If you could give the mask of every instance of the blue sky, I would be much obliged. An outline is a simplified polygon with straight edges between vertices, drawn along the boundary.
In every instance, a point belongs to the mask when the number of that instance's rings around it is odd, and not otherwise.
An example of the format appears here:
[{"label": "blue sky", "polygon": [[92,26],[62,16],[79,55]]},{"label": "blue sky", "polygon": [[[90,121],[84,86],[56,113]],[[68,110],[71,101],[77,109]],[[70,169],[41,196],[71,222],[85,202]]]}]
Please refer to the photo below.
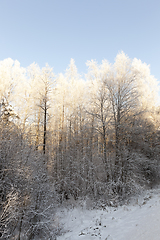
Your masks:
[{"label": "blue sky", "polygon": [[104,58],[113,63],[117,53],[122,50],[131,58],[135,57],[150,65],[152,74],[160,81],[160,0],[65,0],[0,0],[0,60],[7,58],[17,59],[24,68],[36,61],[42,68],[47,62],[53,69],[56,74],[65,71],[69,64],[71,57],[75,60],[79,73],[87,73],[87,68],[85,64],[87,60],[95,59],[99,64]]}]

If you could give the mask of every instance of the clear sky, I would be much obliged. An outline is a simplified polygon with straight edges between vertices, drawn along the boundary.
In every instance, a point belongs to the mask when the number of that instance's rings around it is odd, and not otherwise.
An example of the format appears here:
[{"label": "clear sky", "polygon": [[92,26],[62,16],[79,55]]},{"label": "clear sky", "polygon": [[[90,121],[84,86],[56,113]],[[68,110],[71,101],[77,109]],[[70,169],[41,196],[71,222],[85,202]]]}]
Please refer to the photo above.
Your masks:
[{"label": "clear sky", "polygon": [[65,71],[69,64],[71,57],[75,60],[79,73],[87,73],[87,68],[85,64],[87,60],[95,59],[99,64],[104,58],[113,63],[117,53],[122,50],[131,58],[135,57],[150,65],[152,74],[160,81],[160,0],[0,0],[0,61],[9,57],[20,62],[22,67],[26,67],[36,61],[42,68],[47,63],[51,66],[56,74]]}]

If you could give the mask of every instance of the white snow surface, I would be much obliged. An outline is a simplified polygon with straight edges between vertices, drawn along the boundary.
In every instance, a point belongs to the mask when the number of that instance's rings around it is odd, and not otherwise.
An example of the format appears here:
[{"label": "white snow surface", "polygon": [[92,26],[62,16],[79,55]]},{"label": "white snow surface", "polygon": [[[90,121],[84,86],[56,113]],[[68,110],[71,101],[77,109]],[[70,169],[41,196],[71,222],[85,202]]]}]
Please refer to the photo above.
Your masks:
[{"label": "white snow surface", "polygon": [[57,240],[160,240],[160,188],[155,190],[149,191],[143,196],[132,199],[130,202],[122,206],[116,208],[114,207],[107,207],[104,209],[99,210],[95,209],[91,210],[88,210],[85,205],[82,207],[77,206],[70,209],[65,208],[58,211],[57,216],[60,225],[62,225],[64,229],[63,235],[58,237]]}]

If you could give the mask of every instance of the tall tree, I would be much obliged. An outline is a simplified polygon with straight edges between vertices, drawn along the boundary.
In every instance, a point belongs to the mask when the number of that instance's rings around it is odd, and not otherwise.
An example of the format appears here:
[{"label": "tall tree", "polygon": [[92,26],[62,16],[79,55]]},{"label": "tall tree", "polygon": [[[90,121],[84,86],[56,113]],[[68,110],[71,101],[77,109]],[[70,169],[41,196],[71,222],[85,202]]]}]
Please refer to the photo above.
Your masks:
[{"label": "tall tree", "polygon": [[107,177],[108,180],[109,178],[109,166],[107,156],[107,148],[108,134],[110,127],[111,116],[110,111],[109,91],[105,83],[106,79],[110,74],[111,68],[110,70],[110,65],[106,60],[102,61],[102,64],[98,66],[96,62],[92,60],[93,61],[88,61],[87,64],[89,68],[89,73],[88,71],[87,77],[89,80],[90,98],[89,103],[90,101],[89,107],[87,111],[93,118],[94,116],[94,122],[96,119],[96,124],[94,125],[94,129],[100,134],[100,138],[103,140],[99,143],[103,145],[102,152],[103,150],[103,161],[105,166]]},{"label": "tall tree", "polygon": [[124,134],[129,128],[129,124],[130,124],[129,120],[136,112],[138,104],[138,95],[136,83],[136,77],[132,73],[132,69],[131,60],[123,53],[118,54],[116,58],[112,73],[110,74],[109,78],[106,78],[106,85],[108,89],[109,93],[110,102],[112,107],[112,122],[114,127],[115,139],[115,149],[116,153],[115,162],[115,171],[114,178],[117,182],[121,178],[122,174],[123,164],[123,159],[121,159],[121,150],[123,145],[127,140]]},{"label": "tall tree", "polygon": [[[30,95],[30,99],[32,99],[33,105],[33,110],[32,115],[34,114],[33,118],[35,123],[35,135],[34,142],[35,140],[36,149],[38,149],[40,145],[42,147],[44,155],[46,153],[47,127],[47,123],[48,119],[49,109],[51,106],[50,104],[52,96],[51,92],[53,91],[54,79],[54,75],[52,69],[47,64],[45,68],[40,69],[38,65],[32,64],[29,68],[30,79],[31,88]],[[42,128],[42,122],[43,124],[43,131]]]}]

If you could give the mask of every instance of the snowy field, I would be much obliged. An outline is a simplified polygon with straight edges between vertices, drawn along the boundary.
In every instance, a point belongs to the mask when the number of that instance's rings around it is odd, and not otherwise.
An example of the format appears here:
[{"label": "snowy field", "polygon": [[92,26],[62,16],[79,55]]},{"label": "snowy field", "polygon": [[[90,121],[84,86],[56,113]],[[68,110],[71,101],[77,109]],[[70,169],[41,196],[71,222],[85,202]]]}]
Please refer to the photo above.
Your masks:
[{"label": "snowy field", "polygon": [[83,208],[75,207],[69,210],[65,209],[59,211],[57,215],[57,219],[59,219],[59,224],[63,226],[65,231],[63,235],[57,238],[57,240],[160,240],[160,189],[147,192],[143,197],[136,198],[132,200],[127,204],[123,206],[115,208],[113,207],[108,207],[103,210],[87,210],[85,203]]}]

